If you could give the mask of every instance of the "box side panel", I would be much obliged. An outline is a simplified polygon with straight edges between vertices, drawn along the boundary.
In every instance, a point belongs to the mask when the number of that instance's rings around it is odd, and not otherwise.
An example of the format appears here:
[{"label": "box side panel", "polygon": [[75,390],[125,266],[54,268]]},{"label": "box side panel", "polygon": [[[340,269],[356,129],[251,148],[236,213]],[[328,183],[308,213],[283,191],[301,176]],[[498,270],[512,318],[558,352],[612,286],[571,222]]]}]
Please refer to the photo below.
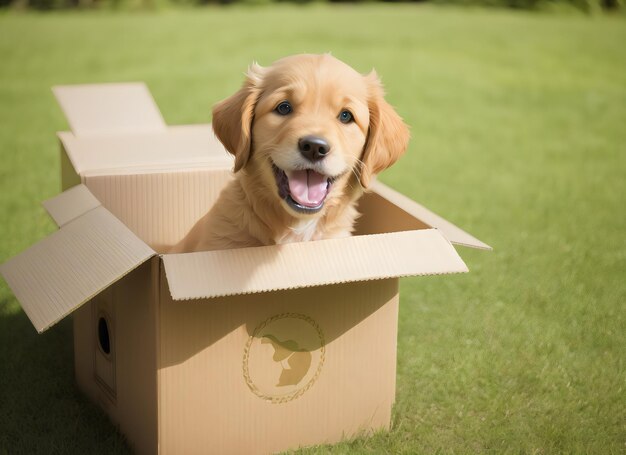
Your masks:
[{"label": "box side panel", "polygon": [[430,226],[398,207],[375,192],[367,192],[359,200],[358,205],[358,209],[361,216],[357,221],[355,229],[355,235],[364,235],[426,229],[430,229]]},{"label": "box side panel", "polygon": [[[74,360],[76,381],[81,391],[93,402],[109,415],[113,422],[118,423],[116,402],[115,351],[114,345],[116,337],[114,321],[114,313],[113,302],[110,298],[111,294],[107,294],[106,297],[100,296],[86,303],[73,313]],[[111,355],[104,355],[99,346],[97,322],[105,313],[110,331]]]},{"label": "box side panel", "polygon": [[160,331],[160,449],[163,454],[207,454],[268,453],[321,443],[330,443],[375,430],[388,428],[395,391],[398,279],[391,279],[214,299],[210,301],[172,302],[162,277]]},{"label": "box side panel", "polygon": [[99,201],[141,239],[157,251],[162,252],[182,239],[200,218],[206,214],[214,203],[222,189],[233,177],[229,169],[202,169],[193,171],[180,171],[165,173],[153,173],[125,175],[90,176],[85,178],[86,185]]},{"label": "box side panel", "polygon": [[110,342],[115,343],[116,335],[112,318],[113,310],[110,305],[102,305],[106,300],[100,296],[83,305],[72,314],[73,320],[74,355],[75,376],[79,389],[94,403],[107,413],[113,422],[118,422],[115,392],[115,365],[114,354],[107,359],[100,350],[98,338],[97,325],[98,318],[106,312],[110,331]]},{"label": "box side panel", "polygon": [[74,362],[75,374],[76,382],[83,393],[91,400],[97,404],[100,400],[98,397],[98,389],[94,380],[94,361],[93,361],[95,346],[94,327],[92,320],[92,308],[93,302],[89,301],[79,308],[72,314],[73,320]]},{"label": "box side panel", "polygon": [[93,352],[92,360],[94,365],[94,375],[100,389],[104,392],[111,403],[115,404],[117,392],[117,376],[116,372],[117,344],[116,315],[116,308],[114,294],[114,286],[102,292],[92,300],[92,326],[94,329],[94,336],[96,347]]},{"label": "box side panel", "polygon": [[[90,399],[104,410],[125,436],[136,454],[156,454],[158,445],[157,427],[156,346],[155,342],[156,294],[152,286],[153,269],[158,266],[158,259],[154,258],[141,266],[111,287],[107,292],[96,297],[73,313],[75,377],[80,389]],[[104,318],[107,323],[106,339],[103,337],[99,323]]]},{"label": "box side panel", "polygon": [[156,327],[156,319],[157,301],[152,282],[153,270],[158,267],[158,258],[155,258],[144,264],[113,288],[113,296],[115,303],[115,316],[117,337],[116,342],[116,419],[136,454],[156,454],[158,445],[157,432],[157,410]]}]

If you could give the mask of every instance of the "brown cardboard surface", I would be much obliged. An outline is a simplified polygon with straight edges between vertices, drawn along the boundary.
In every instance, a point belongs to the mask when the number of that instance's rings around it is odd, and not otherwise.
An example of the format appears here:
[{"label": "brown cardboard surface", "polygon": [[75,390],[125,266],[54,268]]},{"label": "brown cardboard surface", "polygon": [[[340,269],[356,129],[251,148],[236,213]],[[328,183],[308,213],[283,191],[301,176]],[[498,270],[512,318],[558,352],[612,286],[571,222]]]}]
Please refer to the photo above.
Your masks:
[{"label": "brown cardboard surface", "polygon": [[156,253],[142,242],[125,226],[101,206],[89,211],[64,225],[61,229],[0,266],[0,271],[37,330],[42,332],[108,286]]},{"label": "brown cardboard surface", "polygon": [[82,392],[86,395],[94,402],[98,403],[102,401],[98,395],[98,389],[97,384],[94,380],[94,352],[96,348],[95,329],[92,323],[93,302],[89,301],[75,310],[72,314],[73,324],[74,358],[74,372],[77,384]]},{"label": "brown cardboard surface", "polygon": [[[395,391],[398,285],[397,279],[345,284],[212,299],[209,305],[203,301],[177,302],[170,299],[165,278],[161,290],[159,394],[160,412],[160,453],[165,454],[262,454],[325,442],[329,443],[388,427]],[[277,348],[270,338],[293,344],[311,354],[302,372],[296,378],[284,378],[284,360],[271,357]],[[286,362],[294,369],[297,362]]]},{"label": "brown cardboard surface", "polygon": [[492,250],[490,246],[472,236],[448,221],[400,193],[377,181],[372,184],[372,190],[412,216],[421,221],[428,226],[439,229],[451,243],[474,248]]},{"label": "brown cardboard surface", "polygon": [[397,206],[393,202],[388,200],[374,191],[370,191],[363,194],[358,201],[358,209],[360,216],[357,220],[355,227],[354,235],[365,235],[394,232],[429,229],[429,226]]},{"label": "brown cardboard surface", "polygon": [[117,348],[116,359],[116,420],[136,454],[154,454],[158,452],[157,351],[159,344],[157,332],[158,316],[158,283],[159,259],[155,257],[141,265],[114,285],[113,290],[113,299],[116,325],[115,330]]},{"label": "brown cardboard surface", "polygon": [[[82,392],[103,409],[124,434],[135,454],[158,454],[157,352],[158,284],[159,259],[155,257],[141,265],[103,292],[73,312],[74,362],[76,380]],[[99,378],[97,361],[103,361],[98,345],[97,316],[104,316],[111,322],[110,331],[111,354],[109,359],[113,363],[109,366],[115,373],[113,390]]]},{"label": "brown cardboard surface", "polygon": [[77,172],[82,175],[87,174],[110,173],[115,170],[128,173],[132,169],[142,168],[149,169],[169,169],[184,166],[206,166],[232,168],[233,157],[228,154],[214,135],[210,125],[192,125],[165,127],[159,131],[139,132],[135,131],[123,134],[114,134],[98,136],[83,136],[68,132],[59,132],[58,136]]},{"label": "brown cardboard surface", "polygon": [[207,213],[228,181],[233,178],[230,169],[201,169],[150,173],[90,176],[84,178],[85,184],[98,200],[143,241],[157,252],[163,252],[180,241],[200,218]]},{"label": "brown cardboard surface", "polygon": [[157,106],[144,83],[113,83],[111,84],[94,84],[63,86],[53,87],[53,92],[63,110],[73,132],[78,135],[92,135],[129,132],[152,132],[165,130],[165,123]]},{"label": "brown cardboard surface", "polygon": [[363,236],[242,249],[164,255],[163,260],[170,291],[174,300],[192,299],[261,292],[405,276],[465,272],[467,268],[450,243],[435,229],[422,230]]},{"label": "brown cardboard surface", "polygon": [[43,206],[56,223],[59,228],[81,215],[101,205],[97,198],[83,185],[78,185],[69,189],[63,193],[55,197],[43,202]]},{"label": "brown cardboard surface", "polygon": [[[101,292],[93,298],[91,308],[92,312],[89,324],[94,330],[94,337],[96,340],[96,347],[91,353],[91,358],[94,368],[93,374],[101,392],[115,404],[117,393],[117,373],[116,368],[117,354],[117,323],[116,312],[117,306],[114,298],[114,294],[117,286],[114,284]],[[100,326],[103,321],[105,329],[101,334],[107,334],[108,348],[108,352],[104,351],[103,345],[100,342]],[[120,344],[121,350],[128,349],[122,344]]]}]

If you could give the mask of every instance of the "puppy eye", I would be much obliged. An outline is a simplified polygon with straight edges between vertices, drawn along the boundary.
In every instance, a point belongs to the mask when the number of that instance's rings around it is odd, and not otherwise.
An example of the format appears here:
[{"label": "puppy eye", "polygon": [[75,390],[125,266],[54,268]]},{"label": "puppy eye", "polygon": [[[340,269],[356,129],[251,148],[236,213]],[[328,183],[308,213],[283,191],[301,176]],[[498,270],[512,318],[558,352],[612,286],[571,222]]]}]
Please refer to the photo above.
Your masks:
[{"label": "puppy eye", "polygon": [[281,115],[286,115],[290,114],[293,110],[291,104],[287,101],[283,101],[275,108],[275,112],[276,112]]},{"label": "puppy eye", "polygon": [[343,110],[339,115],[339,119],[342,123],[346,124],[350,123],[354,120],[353,116],[351,112],[347,110]]}]

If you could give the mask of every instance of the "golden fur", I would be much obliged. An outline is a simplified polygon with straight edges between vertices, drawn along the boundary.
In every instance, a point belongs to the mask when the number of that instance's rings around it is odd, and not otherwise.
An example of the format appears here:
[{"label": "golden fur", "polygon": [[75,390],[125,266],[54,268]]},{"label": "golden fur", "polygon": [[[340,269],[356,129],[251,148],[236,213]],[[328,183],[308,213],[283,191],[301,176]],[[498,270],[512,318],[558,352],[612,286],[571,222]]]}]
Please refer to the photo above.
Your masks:
[{"label": "golden fur", "polygon": [[[383,89],[375,71],[363,76],[347,65],[327,54],[321,55],[295,55],[279,60],[269,67],[250,66],[244,85],[237,93],[216,105],[213,110],[213,127],[217,137],[235,158],[235,177],[224,189],[213,207],[174,248],[173,252],[182,252],[225,249],[350,236],[357,215],[356,201],[375,175],[395,162],[405,151],[409,137],[408,129],[394,110],[384,99]],[[323,176],[335,178],[318,213],[299,213],[279,195],[276,168],[285,171],[310,168]],[[298,139],[308,135],[314,135],[325,138],[331,146],[327,155],[317,163],[308,162],[298,150]],[[276,111],[277,105],[287,99],[294,110],[288,115],[279,115]],[[347,108],[355,120],[349,123],[339,122],[338,115]]]}]

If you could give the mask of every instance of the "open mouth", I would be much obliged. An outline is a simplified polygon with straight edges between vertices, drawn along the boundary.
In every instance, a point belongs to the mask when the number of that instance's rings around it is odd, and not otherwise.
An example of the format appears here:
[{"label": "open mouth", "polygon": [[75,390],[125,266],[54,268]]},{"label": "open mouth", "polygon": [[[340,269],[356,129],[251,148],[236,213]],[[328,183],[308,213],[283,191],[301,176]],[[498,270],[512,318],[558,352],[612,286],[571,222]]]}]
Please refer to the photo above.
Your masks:
[{"label": "open mouth", "polygon": [[320,211],[331,188],[334,179],[319,173],[311,169],[284,171],[273,164],[273,169],[278,189],[279,196],[296,212],[310,214]]}]

